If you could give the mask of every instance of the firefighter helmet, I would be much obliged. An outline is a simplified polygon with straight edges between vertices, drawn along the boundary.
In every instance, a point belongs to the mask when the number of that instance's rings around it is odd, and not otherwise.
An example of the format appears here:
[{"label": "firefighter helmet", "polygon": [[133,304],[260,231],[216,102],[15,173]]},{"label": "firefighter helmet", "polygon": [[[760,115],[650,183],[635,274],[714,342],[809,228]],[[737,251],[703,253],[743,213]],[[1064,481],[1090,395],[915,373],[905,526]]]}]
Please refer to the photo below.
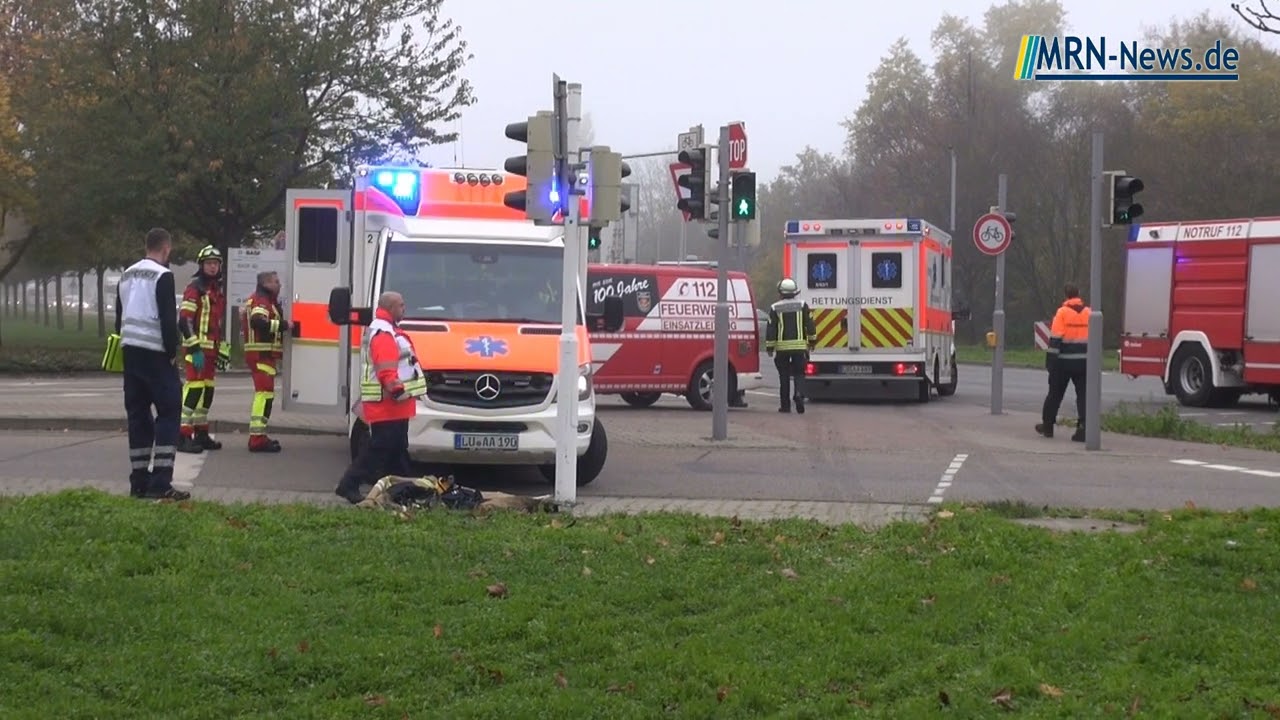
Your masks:
[{"label": "firefighter helmet", "polygon": [[223,258],[221,252],[213,245],[205,245],[198,253],[196,259],[198,263],[203,263],[204,261],[211,260],[217,261],[221,263]]},{"label": "firefighter helmet", "polygon": [[788,298],[796,296],[799,292],[799,288],[793,279],[789,278],[784,278],[778,283],[777,288],[779,294],[783,297]]}]

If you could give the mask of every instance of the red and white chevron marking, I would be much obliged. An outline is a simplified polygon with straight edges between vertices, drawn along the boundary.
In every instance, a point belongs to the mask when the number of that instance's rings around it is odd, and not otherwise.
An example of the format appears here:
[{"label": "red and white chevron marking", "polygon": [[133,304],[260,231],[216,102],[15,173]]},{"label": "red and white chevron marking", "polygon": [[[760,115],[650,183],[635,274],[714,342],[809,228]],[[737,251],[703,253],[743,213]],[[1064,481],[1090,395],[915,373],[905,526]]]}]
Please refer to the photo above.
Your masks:
[{"label": "red and white chevron marking", "polygon": [[1048,324],[1042,321],[1038,321],[1034,323],[1034,339],[1036,348],[1047,350],[1048,348],[1050,333],[1050,328]]}]

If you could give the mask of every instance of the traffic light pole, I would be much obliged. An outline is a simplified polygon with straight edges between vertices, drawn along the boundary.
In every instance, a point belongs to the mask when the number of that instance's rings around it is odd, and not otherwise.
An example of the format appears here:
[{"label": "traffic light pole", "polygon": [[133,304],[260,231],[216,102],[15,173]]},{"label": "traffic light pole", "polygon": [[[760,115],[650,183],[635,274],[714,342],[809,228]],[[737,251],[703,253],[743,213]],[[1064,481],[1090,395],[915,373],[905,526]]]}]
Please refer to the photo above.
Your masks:
[{"label": "traffic light pole", "polygon": [[1090,276],[1089,295],[1091,310],[1088,326],[1088,344],[1086,374],[1085,433],[1086,449],[1092,451],[1101,450],[1100,408],[1101,402],[1102,350],[1103,338],[1101,230],[1103,206],[1104,140],[1102,132],[1094,131],[1092,139],[1090,229]]},{"label": "traffic light pole", "polygon": [[[576,333],[577,320],[578,276],[580,258],[585,252],[580,213],[579,195],[571,193],[571,188],[561,188],[561,202],[567,205],[564,226],[564,247],[561,301],[561,327],[557,387],[555,502],[572,506],[576,501],[576,446],[578,414],[578,341]],[[567,131],[565,154],[570,167],[579,164],[578,136],[581,113],[581,85],[577,83],[566,84],[562,93],[557,82],[556,103],[558,109],[563,109]],[[577,172],[570,172],[571,181],[576,185]]]},{"label": "traffic light pole", "polygon": [[726,440],[728,427],[729,371],[728,359],[729,345],[729,306],[727,300],[729,253],[728,241],[730,212],[730,174],[729,125],[720,127],[718,147],[719,183],[717,190],[719,194],[717,288],[714,335],[712,440]]}]

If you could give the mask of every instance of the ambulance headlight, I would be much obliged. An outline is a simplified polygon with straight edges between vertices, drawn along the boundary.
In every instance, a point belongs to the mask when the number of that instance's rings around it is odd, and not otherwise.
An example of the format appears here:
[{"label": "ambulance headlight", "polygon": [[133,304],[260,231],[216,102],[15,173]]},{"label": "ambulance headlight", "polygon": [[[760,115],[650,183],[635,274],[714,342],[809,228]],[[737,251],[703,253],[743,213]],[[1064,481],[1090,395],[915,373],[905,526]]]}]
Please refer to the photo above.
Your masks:
[{"label": "ambulance headlight", "polygon": [[592,371],[592,366],[589,362],[579,367],[579,375],[577,380],[578,396],[578,400],[587,400],[591,395],[593,390]]}]

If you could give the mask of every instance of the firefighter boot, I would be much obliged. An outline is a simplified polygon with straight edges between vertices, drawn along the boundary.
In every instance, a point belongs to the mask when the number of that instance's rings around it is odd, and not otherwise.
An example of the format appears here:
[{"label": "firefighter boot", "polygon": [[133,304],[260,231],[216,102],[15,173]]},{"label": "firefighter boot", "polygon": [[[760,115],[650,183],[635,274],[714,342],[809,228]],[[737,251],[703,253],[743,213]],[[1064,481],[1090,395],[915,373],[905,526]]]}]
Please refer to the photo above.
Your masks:
[{"label": "firefighter boot", "polygon": [[210,435],[207,426],[196,430],[194,438],[203,450],[218,450],[222,448],[222,443],[212,438]]},{"label": "firefighter boot", "polygon": [[281,451],[281,446],[279,442],[264,435],[255,435],[250,437],[248,444],[248,452],[267,453],[277,453]]},{"label": "firefighter boot", "polygon": [[194,434],[190,435],[183,434],[179,439],[176,448],[178,452],[194,454],[199,454],[204,452],[205,448]]}]

